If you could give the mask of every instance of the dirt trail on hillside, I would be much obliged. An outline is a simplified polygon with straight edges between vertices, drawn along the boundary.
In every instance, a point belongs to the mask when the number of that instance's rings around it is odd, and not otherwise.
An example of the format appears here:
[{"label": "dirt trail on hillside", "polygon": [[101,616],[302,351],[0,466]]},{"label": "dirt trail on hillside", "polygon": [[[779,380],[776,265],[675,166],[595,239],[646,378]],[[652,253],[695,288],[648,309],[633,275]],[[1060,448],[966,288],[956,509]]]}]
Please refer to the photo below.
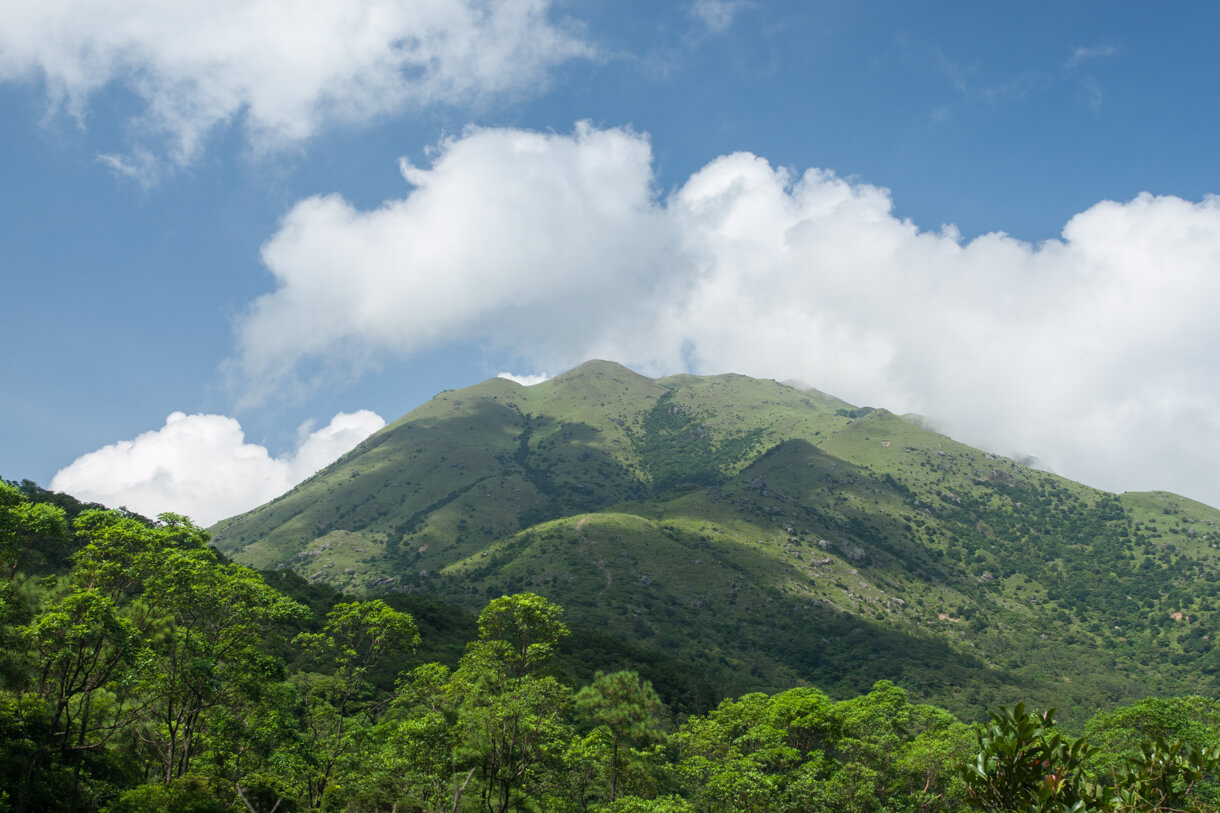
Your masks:
[{"label": "dirt trail on hillside", "polygon": [[[593,541],[583,535],[582,530],[590,515],[586,514],[579,519],[575,528],[577,539],[580,543],[578,550],[581,554],[586,554]],[[606,585],[603,591],[611,587],[613,582],[613,576],[610,570],[606,566],[603,558],[599,556],[595,556],[594,561],[596,565],[602,572],[605,579]]]}]

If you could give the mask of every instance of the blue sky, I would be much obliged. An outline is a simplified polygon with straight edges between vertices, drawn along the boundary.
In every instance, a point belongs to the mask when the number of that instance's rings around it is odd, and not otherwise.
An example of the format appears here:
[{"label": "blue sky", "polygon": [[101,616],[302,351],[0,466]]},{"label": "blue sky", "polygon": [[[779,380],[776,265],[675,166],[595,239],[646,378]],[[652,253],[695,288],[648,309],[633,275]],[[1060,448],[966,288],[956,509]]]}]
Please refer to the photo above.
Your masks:
[{"label": "blue sky", "polygon": [[1220,343],[1220,166],[1215,149],[1220,93],[1220,10],[1213,3],[1060,3],[630,2],[518,0],[176,3],[59,1],[8,9],[0,22],[0,260],[9,351],[0,356],[0,477],[27,478],[149,513],[176,509],[208,522],[263,501],[434,394],[499,374],[554,374],[591,356],[611,357],[648,374],[736,372],[805,383],[852,401],[930,415],[955,437],[1006,454],[1031,454],[1052,470],[1114,491],[1164,488],[1220,505],[1220,383],[1214,354]]}]

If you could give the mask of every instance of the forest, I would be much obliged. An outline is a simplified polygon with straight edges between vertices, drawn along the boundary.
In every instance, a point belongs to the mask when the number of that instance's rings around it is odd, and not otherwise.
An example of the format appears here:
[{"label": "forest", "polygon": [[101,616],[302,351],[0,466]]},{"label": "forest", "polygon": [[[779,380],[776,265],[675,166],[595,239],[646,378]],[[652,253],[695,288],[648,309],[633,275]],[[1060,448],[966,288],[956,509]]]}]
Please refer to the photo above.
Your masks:
[{"label": "forest", "polygon": [[530,591],[491,598],[476,619],[463,619],[458,609],[401,596],[355,599],[309,584],[291,574],[261,573],[228,560],[210,547],[208,534],[184,517],[165,513],[155,520],[84,504],[33,485],[0,482],[0,811],[495,811],[1197,811],[1220,810],[1220,701],[1203,696],[1156,697],[1098,712],[1076,731],[1055,726],[1055,710],[1000,706],[965,721],[885,680],[859,696],[835,697],[811,685],[720,699],[694,676],[567,626],[561,607]]}]

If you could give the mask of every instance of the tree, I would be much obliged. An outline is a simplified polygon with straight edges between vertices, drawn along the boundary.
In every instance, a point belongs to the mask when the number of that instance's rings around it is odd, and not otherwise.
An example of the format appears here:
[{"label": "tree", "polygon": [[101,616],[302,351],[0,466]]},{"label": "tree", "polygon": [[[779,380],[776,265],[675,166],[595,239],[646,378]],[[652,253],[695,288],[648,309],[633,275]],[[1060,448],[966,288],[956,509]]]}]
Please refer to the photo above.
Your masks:
[{"label": "tree", "polygon": [[[6,482],[0,480],[0,579],[4,579],[6,591],[24,568],[43,555],[38,546],[63,539],[67,533],[67,524],[64,509],[49,504],[31,502],[17,489]],[[4,621],[3,605],[0,603],[0,621]],[[0,593],[0,601],[4,600],[8,593]]]},{"label": "tree", "polygon": [[[102,747],[130,721],[131,710],[123,708],[123,698],[118,692],[148,656],[137,627],[120,613],[112,598],[93,588],[75,589],[39,615],[21,631],[33,654],[32,692],[44,702],[47,725],[42,745],[29,753],[22,794],[40,765],[51,759],[69,760],[75,764],[69,793],[74,801],[80,785],[82,763],[85,752]],[[26,800],[19,797],[17,809],[21,811]]]},{"label": "tree", "polygon": [[806,755],[790,744],[782,719],[773,715],[773,698],[761,693],[750,693],[736,700],[726,700],[706,715],[690,718],[670,740],[679,758],[673,770],[686,787],[689,798],[697,809],[711,811],[759,811],[785,808],[809,809],[808,798],[793,799],[789,793],[795,783],[809,790]]},{"label": "tree", "polygon": [[1168,809],[1214,809],[1220,806],[1220,776],[1212,749],[1220,740],[1220,701],[1199,696],[1169,698],[1146,698],[1134,704],[1096,715],[1086,726],[1086,737],[1099,747],[1089,761],[1089,767],[1115,787],[1121,803],[1131,809],[1163,810]]},{"label": "tree", "polygon": [[0,479],[0,685],[20,684],[22,642],[16,634],[16,627],[29,621],[35,610],[35,600],[24,591],[31,572],[26,568],[39,564],[49,546],[57,545],[68,534],[64,511],[56,506],[30,502],[18,489]]},{"label": "tree", "polygon": [[456,813],[476,770],[457,765],[460,738],[450,670],[442,664],[430,663],[418,667],[403,676],[387,712],[369,734],[364,752],[363,769],[354,779],[358,784],[351,801],[359,807],[396,807],[440,813]]},{"label": "tree", "polygon": [[967,729],[949,713],[931,706],[910,704],[905,690],[887,681],[878,681],[868,694],[840,702],[834,708],[841,727],[841,736],[834,746],[835,755],[853,769],[839,771],[828,784],[828,796],[838,808],[845,810],[883,810],[898,799],[917,809],[938,809],[946,799],[960,794],[960,789],[953,788],[951,764],[966,757]]},{"label": "tree", "polygon": [[469,646],[469,655],[493,665],[507,677],[520,677],[534,672],[539,665],[554,655],[559,641],[571,634],[568,628],[561,620],[562,608],[531,592],[492,599],[478,617],[479,638]]},{"label": "tree", "polygon": [[990,713],[991,722],[977,729],[978,754],[961,767],[960,775],[966,785],[970,804],[984,811],[1077,811],[1089,809],[1105,809],[1108,799],[1085,781],[1081,765],[1094,749],[1083,738],[1070,744],[1053,727],[1054,708],[1039,714],[1025,711],[1024,704],[1019,703],[1012,709],[1002,708]]},{"label": "tree", "polygon": [[[564,718],[571,701],[571,690],[553,678],[525,675],[500,681],[479,681],[460,690],[463,696],[459,712],[462,741],[458,751],[459,764],[469,759],[481,779],[480,791],[483,805],[487,810],[501,813],[528,804],[546,782],[547,768],[560,764],[563,746],[572,737],[572,730]],[[460,668],[456,678],[461,681],[464,677]]]},{"label": "tree", "polygon": [[332,675],[299,676],[298,681],[305,698],[305,726],[315,764],[307,781],[307,794],[312,808],[321,809],[337,773],[355,748],[355,737],[361,727],[375,722],[376,715],[371,702],[359,702],[368,688],[367,673],[380,657],[393,650],[414,650],[419,640],[418,630],[410,614],[394,610],[381,600],[337,604],[329,611],[322,633],[303,633],[295,639],[310,655],[331,661],[334,670]]},{"label": "tree", "polygon": [[614,803],[617,793],[620,759],[620,752],[623,746],[631,747],[663,740],[665,736],[658,719],[665,708],[650,682],[641,680],[637,672],[623,671],[608,674],[598,671],[593,683],[581,689],[575,697],[576,708],[584,717],[595,725],[605,727],[609,733],[611,746],[609,802]]},{"label": "tree", "polygon": [[1177,740],[1170,742],[1161,737],[1142,743],[1139,755],[1130,759],[1115,781],[1119,809],[1125,811],[1190,813],[1216,810],[1215,782],[1220,774],[1220,746],[1206,747],[1197,746]]},{"label": "tree", "polygon": [[160,623],[151,626],[150,650],[153,663],[145,689],[155,698],[148,715],[151,741],[162,763],[163,780],[167,783],[186,774],[198,749],[195,738],[213,709],[224,709],[226,714],[238,713],[261,691],[257,684],[270,678],[282,680],[282,666],[260,650],[265,636],[274,628],[305,616],[307,609],[267,586],[256,573],[240,565],[219,562],[210,548],[172,549],[166,550],[158,567],[148,571],[144,582],[143,601],[160,612]]},{"label": "tree", "polygon": [[547,763],[558,763],[561,745],[571,736],[564,715],[571,701],[571,691],[551,676],[539,676],[535,673],[556,650],[559,641],[570,632],[560,619],[562,608],[531,592],[491,600],[478,618],[479,638],[470,643],[451,684],[454,698],[458,701],[461,736],[458,762],[469,762],[481,779],[481,796],[486,809],[502,813],[524,802],[540,782],[539,771]]}]

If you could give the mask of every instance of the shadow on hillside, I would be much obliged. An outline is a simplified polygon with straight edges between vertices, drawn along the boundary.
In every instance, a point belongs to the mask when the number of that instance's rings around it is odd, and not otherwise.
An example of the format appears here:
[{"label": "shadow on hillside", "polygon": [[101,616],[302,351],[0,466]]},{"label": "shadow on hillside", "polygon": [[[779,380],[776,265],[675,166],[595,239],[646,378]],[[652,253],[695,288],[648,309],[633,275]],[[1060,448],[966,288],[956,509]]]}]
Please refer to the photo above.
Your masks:
[{"label": "shadow on hillside", "polygon": [[563,606],[568,621],[630,644],[666,654],[714,689],[687,698],[690,703],[758,690],[773,691],[807,683],[844,698],[867,691],[877,680],[890,679],[919,697],[933,699],[956,711],[974,714],[998,701],[1025,695],[1006,674],[987,667],[980,658],[960,651],[932,635],[915,634],[839,611],[814,599],[785,592],[779,585],[805,577],[794,566],[750,545],[628,515],[595,514],[586,521],[572,521],[520,533],[453,579],[440,579],[432,586],[473,609],[489,597],[526,591],[536,592]]}]

